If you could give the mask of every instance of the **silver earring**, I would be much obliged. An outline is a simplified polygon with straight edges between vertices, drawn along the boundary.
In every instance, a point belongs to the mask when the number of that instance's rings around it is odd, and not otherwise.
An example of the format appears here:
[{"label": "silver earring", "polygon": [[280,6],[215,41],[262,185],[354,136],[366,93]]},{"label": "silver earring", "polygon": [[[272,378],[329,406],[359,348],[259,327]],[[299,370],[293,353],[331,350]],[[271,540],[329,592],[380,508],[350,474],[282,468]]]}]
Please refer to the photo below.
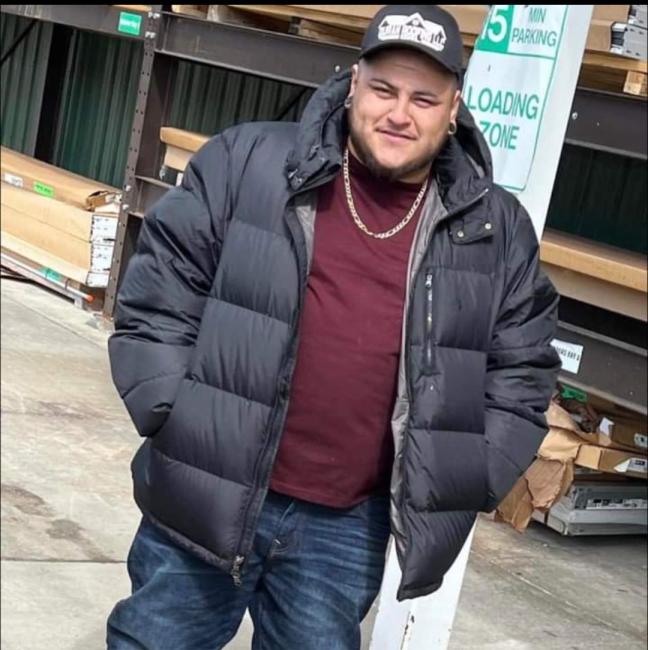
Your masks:
[{"label": "silver earring", "polygon": [[348,95],[344,102],[344,106],[346,109],[350,109],[352,104],[352,96]]},{"label": "silver earring", "polygon": [[455,122],[451,122],[449,125],[448,132],[451,136],[455,135],[457,131],[457,125]]}]

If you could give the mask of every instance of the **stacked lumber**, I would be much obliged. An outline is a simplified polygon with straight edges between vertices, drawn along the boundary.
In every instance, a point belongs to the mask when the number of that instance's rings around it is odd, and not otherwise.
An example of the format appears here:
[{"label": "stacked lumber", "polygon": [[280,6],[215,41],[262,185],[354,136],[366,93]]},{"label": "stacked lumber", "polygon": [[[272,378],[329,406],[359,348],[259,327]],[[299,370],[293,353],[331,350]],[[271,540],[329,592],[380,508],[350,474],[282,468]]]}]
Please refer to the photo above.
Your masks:
[{"label": "stacked lumber", "polygon": [[120,194],[116,188],[85,178],[3,147],[0,158],[2,219],[1,223],[3,260],[14,259],[19,267],[29,267],[34,274],[49,280],[69,282],[80,289],[99,289],[107,287],[117,229]]},{"label": "stacked lumber", "polygon": [[[210,20],[291,33],[310,39],[359,46],[362,35],[373,16],[383,5],[204,5],[195,7],[209,7],[207,11],[199,11]],[[618,55],[619,48],[614,41],[616,35],[635,19],[631,13],[631,5],[595,5],[587,41],[579,83],[583,87],[642,96],[646,97],[646,76],[648,71],[645,58],[640,60]],[[488,11],[488,5],[441,5],[455,17],[461,30],[467,61]]]},{"label": "stacked lumber", "polygon": [[644,321],[648,321],[648,305],[647,301],[648,285],[648,270],[646,256],[552,230],[545,230],[541,244],[540,255],[543,268],[554,284],[561,295],[594,305],[604,304],[608,310]]}]

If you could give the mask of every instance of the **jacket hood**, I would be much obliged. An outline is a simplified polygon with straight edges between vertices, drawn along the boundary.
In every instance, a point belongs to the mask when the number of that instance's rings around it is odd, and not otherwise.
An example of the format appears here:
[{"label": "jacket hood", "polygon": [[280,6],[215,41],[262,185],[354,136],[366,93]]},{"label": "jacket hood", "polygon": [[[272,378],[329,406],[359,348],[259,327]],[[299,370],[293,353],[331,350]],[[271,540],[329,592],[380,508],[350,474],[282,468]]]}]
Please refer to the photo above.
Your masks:
[{"label": "jacket hood", "polygon": [[[332,76],[316,90],[306,107],[298,126],[296,142],[294,148],[287,158],[286,171],[292,189],[296,191],[316,182],[324,175],[330,175],[340,170],[342,162],[342,150],[348,131],[344,101],[348,94],[351,80],[351,70],[346,70]],[[457,133],[449,138],[433,164],[444,203],[454,204],[479,191],[492,181],[492,159],[487,145],[469,110],[461,99],[457,120]]]}]

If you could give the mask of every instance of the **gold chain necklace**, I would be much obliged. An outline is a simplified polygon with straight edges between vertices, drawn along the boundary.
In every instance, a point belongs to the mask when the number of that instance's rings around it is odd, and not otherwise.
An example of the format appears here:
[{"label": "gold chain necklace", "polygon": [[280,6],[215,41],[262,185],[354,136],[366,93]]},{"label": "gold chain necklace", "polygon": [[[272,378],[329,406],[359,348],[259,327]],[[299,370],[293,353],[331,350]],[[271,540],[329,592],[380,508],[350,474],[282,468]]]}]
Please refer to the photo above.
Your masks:
[{"label": "gold chain necklace", "polygon": [[347,203],[353,219],[358,228],[366,234],[377,239],[386,239],[392,237],[403,229],[412,219],[426,192],[428,184],[428,177],[425,181],[411,208],[403,220],[391,229],[381,233],[375,233],[369,230],[360,218],[356,210],[352,196],[349,171],[349,150],[346,146],[343,161],[343,173]]}]

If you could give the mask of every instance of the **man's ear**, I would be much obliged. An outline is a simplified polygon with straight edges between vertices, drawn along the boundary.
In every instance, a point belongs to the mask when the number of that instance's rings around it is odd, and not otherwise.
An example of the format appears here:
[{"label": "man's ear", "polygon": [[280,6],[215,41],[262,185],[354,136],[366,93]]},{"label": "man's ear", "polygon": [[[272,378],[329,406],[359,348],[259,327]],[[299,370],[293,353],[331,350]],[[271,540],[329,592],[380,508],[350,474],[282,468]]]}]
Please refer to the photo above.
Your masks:
[{"label": "man's ear", "polygon": [[357,87],[359,72],[359,64],[354,64],[351,69],[352,74],[349,95],[350,98],[355,92]]},{"label": "man's ear", "polygon": [[457,89],[452,100],[452,104],[451,111],[450,120],[452,123],[456,123],[461,99],[461,90]]}]

